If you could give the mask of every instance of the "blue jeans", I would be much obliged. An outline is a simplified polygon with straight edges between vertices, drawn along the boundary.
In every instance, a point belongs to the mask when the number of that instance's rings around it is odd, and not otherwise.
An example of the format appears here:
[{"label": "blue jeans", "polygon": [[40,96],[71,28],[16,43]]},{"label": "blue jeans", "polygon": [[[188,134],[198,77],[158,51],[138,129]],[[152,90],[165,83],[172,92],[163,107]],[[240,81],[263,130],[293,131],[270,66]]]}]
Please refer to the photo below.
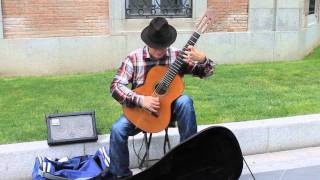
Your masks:
[{"label": "blue jeans", "polygon": [[[126,176],[133,175],[129,167],[129,159],[128,140],[128,136],[132,136],[138,134],[141,130],[137,129],[132,123],[128,121],[126,117],[123,114],[113,126],[112,126],[110,138],[110,170],[114,175],[119,176]],[[173,102],[172,107],[172,112],[173,120],[177,120],[180,137],[180,143],[186,139],[197,132],[196,118],[192,100],[189,96],[183,95],[177,99]]]}]

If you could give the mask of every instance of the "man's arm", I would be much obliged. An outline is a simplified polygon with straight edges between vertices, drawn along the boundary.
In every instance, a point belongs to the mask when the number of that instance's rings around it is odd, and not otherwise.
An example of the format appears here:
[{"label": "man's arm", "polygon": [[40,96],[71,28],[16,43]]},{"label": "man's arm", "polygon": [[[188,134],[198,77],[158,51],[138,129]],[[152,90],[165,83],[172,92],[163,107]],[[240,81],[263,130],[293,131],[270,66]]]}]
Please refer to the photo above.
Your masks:
[{"label": "man's arm", "polygon": [[110,89],[111,94],[113,98],[119,102],[121,104],[125,106],[134,107],[132,106],[137,106],[141,107],[141,104],[143,100],[143,96],[139,95],[128,88],[128,84],[133,82],[132,81],[134,71],[132,62],[128,56],[122,63],[117,72],[111,84]]},{"label": "man's arm", "polygon": [[130,57],[127,57],[118,70],[113,81],[112,82],[110,87],[110,91],[113,98],[119,102],[121,104],[125,106],[132,107],[136,107],[136,106],[145,108],[152,112],[156,113],[160,107],[160,105],[159,98],[150,96],[146,96],[140,95],[134,92],[130,89],[128,88],[128,84],[133,82],[132,81],[133,75],[134,73],[133,68],[134,70],[133,65],[130,59]]}]

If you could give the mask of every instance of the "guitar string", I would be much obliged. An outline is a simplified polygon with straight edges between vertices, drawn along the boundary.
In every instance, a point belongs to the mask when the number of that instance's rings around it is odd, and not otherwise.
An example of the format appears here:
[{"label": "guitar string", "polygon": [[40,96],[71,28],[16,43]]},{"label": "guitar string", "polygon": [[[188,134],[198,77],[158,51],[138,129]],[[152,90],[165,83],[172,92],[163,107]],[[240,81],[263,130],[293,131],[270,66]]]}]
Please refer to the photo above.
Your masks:
[{"label": "guitar string", "polygon": [[[182,51],[179,53],[177,61],[176,61],[170,66],[172,67],[171,70],[173,70],[177,71],[172,74],[169,66],[169,70],[165,75],[164,79],[160,81],[160,82],[156,88],[153,92],[152,95],[153,96],[157,96],[158,98],[158,93],[163,87],[162,88],[163,83],[160,83],[163,82],[169,84],[166,86],[169,86],[175,76],[174,74],[176,74],[181,67],[182,64],[180,64],[181,58],[180,54],[186,54],[183,51],[190,45],[194,45],[196,41],[197,41],[200,36],[199,37],[195,37],[194,34],[197,33],[198,35],[200,34],[196,32],[194,32],[191,37],[187,43],[184,47]],[[193,38],[194,38],[194,41],[190,40]],[[175,65],[175,63],[178,66],[177,68]],[[171,53],[169,57],[171,58]],[[165,78],[168,77],[169,77],[169,79]],[[178,69],[175,69],[176,68]]]},{"label": "guitar string", "polygon": [[[163,87],[163,83],[168,86],[174,78],[176,73],[177,73],[177,71],[181,68],[182,62],[181,65],[179,59],[173,63],[169,68],[169,71],[165,74],[164,79],[162,79],[158,85],[153,93],[154,94],[160,91],[160,90],[165,87]],[[180,51],[179,56],[179,58],[181,58],[180,55],[182,54]],[[171,55],[170,58],[171,60]],[[174,71],[176,72],[173,72]]]},{"label": "guitar string", "polygon": [[[181,60],[181,56],[179,56],[186,53],[182,52],[185,51],[188,46],[190,45],[194,46],[196,42],[200,36],[200,34],[199,33],[195,31],[192,35],[190,39],[189,39],[187,43],[182,50],[182,51],[180,51],[178,56],[178,60],[174,62],[171,66],[174,70],[178,71],[180,67],[179,68],[179,64],[181,66],[183,64],[180,64],[179,63],[178,68],[175,66],[174,66],[176,62],[180,62]],[[165,74],[165,78],[164,79],[160,81],[160,83],[158,85],[153,92],[152,95],[153,96],[159,97],[157,92],[159,92],[163,87],[162,88],[163,83],[161,83],[161,82],[168,83],[168,87],[169,86],[175,76],[174,74],[178,73],[176,72],[174,72],[173,76],[170,76],[172,71],[170,71],[170,67],[169,66],[169,71]],[[169,57],[171,62],[171,54],[169,51]],[[195,37],[195,32],[198,36],[199,34],[199,37]],[[169,75],[169,79],[166,79],[167,76],[168,77]],[[194,41],[192,41],[192,38],[194,38]],[[175,69],[176,67],[177,69]],[[170,52],[170,49],[169,50]]]}]

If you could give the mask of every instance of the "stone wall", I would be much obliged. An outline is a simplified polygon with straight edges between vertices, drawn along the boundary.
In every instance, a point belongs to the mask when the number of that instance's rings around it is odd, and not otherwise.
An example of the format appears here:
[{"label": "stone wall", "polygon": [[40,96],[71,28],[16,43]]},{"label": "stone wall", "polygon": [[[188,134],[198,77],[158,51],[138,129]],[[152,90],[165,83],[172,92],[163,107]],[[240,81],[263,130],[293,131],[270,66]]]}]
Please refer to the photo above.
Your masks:
[{"label": "stone wall", "polygon": [[[235,6],[234,10],[219,9],[211,3],[223,2],[219,0],[193,0],[192,18],[168,18],[169,23],[173,25],[178,31],[177,41],[172,45],[182,49],[192,33],[197,22],[207,8],[214,8],[221,19],[216,27],[212,27],[211,31],[202,35],[197,44],[198,49],[205,52],[207,56],[216,60],[219,64],[240,63],[252,63],[270,61],[296,60],[311,52],[313,48],[319,45],[320,37],[319,10],[309,16],[306,12],[306,0],[250,0],[246,1],[224,0],[225,5],[231,6],[238,2],[240,6]],[[20,39],[19,33],[8,32],[8,27],[12,26],[7,19],[8,15],[3,7],[3,25],[0,17],[0,76],[8,76],[51,75],[102,71],[117,68],[129,52],[144,45],[140,38],[140,31],[149,24],[150,19],[125,19],[125,1],[108,1],[96,0],[87,2],[100,2],[108,5],[96,7],[87,4],[89,8],[102,8],[96,13],[86,9],[88,15],[101,12],[101,16],[109,16],[104,20],[100,21],[85,33],[75,30],[79,26],[73,25],[74,33],[67,33],[59,34],[67,23],[62,21],[53,26],[56,30],[49,33],[45,31],[30,35],[22,34]],[[245,26],[245,11],[248,11],[247,18],[247,30],[239,28],[232,22],[236,18],[223,18],[229,13],[242,12],[243,18],[236,22]],[[84,20],[74,9],[74,14],[78,14],[76,22]],[[2,6],[8,5],[9,0],[1,0]],[[75,4],[74,8],[78,9],[81,3]],[[319,0],[316,0],[316,7],[319,9]],[[67,2],[67,0],[62,0],[54,2]],[[4,39],[1,31],[4,27]],[[26,14],[18,13],[16,17]],[[22,4],[28,0],[21,0]],[[28,29],[35,33],[35,29]],[[34,1],[30,4],[43,1]],[[13,0],[9,2],[19,3]],[[103,23],[105,23],[105,27],[101,27]],[[71,0],[67,3],[76,2]],[[245,8],[246,2],[249,7]],[[77,2],[86,2],[83,0]]]}]

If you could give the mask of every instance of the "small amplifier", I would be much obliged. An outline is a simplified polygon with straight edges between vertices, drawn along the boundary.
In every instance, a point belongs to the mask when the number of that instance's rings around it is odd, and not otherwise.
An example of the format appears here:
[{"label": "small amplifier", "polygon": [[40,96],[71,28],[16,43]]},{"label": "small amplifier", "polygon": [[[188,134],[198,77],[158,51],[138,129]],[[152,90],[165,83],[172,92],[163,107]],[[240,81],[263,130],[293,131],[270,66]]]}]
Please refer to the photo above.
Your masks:
[{"label": "small amplifier", "polygon": [[74,143],[81,142],[96,141],[98,138],[96,130],[95,112],[77,112],[73,113],[55,114],[46,115],[45,120],[47,125],[48,135],[48,145],[54,145]]}]

